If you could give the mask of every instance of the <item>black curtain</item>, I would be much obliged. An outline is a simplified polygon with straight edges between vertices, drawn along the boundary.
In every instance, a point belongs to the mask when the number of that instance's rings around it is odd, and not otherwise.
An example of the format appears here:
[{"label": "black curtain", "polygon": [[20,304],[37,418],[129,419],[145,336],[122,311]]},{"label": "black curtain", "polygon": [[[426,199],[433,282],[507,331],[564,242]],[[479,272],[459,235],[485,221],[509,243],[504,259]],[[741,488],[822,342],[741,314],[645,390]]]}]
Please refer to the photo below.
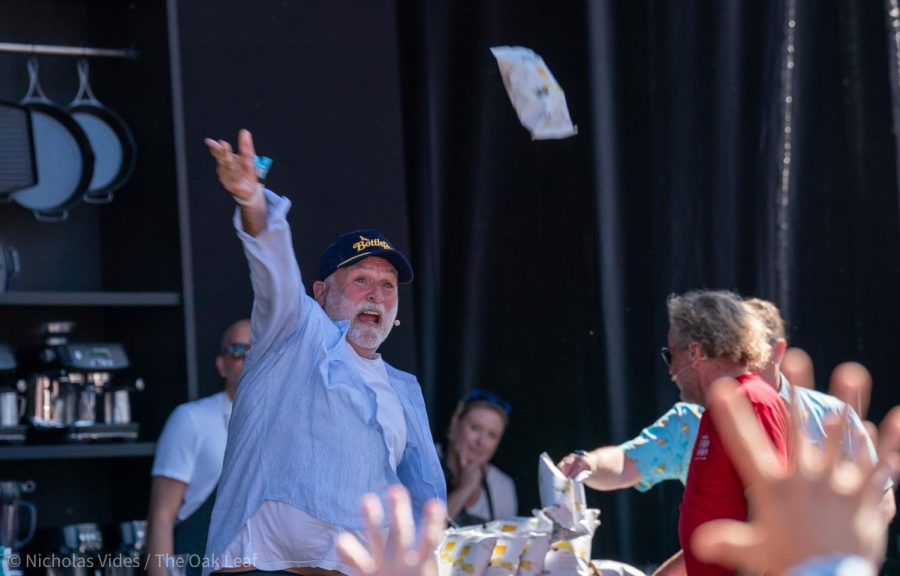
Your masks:
[{"label": "black curtain", "polygon": [[[420,375],[441,434],[459,394],[472,387],[491,388],[514,401],[512,423],[495,461],[518,481],[521,513],[538,506],[535,467],[541,450],[558,459],[572,450],[625,441],[673,405],[678,395],[657,355],[667,333],[665,296],[695,288],[726,288],[776,301],[787,316],[791,341],[812,353],[821,390],[834,364],[846,360],[863,361],[876,377],[871,418],[877,421],[900,397],[890,384],[894,332],[887,320],[898,315],[895,293],[900,285],[897,190],[885,5],[847,0],[822,5],[809,0],[588,2],[433,0],[397,2],[409,209],[416,262]],[[648,493],[593,494],[591,503],[604,509],[593,555],[641,564],[659,562],[677,549],[676,525],[681,486],[671,482]],[[564,89],[579,135],[562,141],[533,141],[517,122],[489,47],[506,44],[527,46],[542,56]]]},{"label": "black curtain", "polygon": [[605,427],[600,381],[603,331],[598,298],[594,190],[590,177],[592,153],[589,136],[556,141],[533,142],[514,114],[489,47],[522,43],[540,52],[564,88],[573,116],[589,124],[589,85],[573,81],[585,77],[587,69],[587,24],[582,2],[567,6],[534,3],[416,2],[398,3],[404,124],[413,253],[418,272],[416,290],[420,362],[418,376],[431,397],[435,431],[443,439],[453,407],[464,391],[477,386],[495,391],[513,402],[512,422],[496,461],[500,468],[515,474],[523,513],[537,505],[536,466],[541,450],[558,457],[578,442],[585,446]]}]

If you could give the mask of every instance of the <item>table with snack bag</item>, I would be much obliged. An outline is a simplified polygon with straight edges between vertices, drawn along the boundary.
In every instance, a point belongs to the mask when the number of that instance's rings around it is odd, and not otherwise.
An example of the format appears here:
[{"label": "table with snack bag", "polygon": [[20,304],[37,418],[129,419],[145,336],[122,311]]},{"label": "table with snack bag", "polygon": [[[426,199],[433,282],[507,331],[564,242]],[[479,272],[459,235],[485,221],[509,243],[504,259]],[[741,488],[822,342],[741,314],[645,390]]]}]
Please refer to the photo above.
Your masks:
[{"label": "table with snack bag", "polygon": [[600,521],[600,510],[587,508],[582,477],[568,478],[559,471],[545,452],[539,459],[539,480],[541,509],[533,511],[533,516],[496,520],[482,525],[450,528],[445,531],[436,551],[439,576],[646,576],[643,572],[627,564],[610,560],[591,560],[592,539]]}]

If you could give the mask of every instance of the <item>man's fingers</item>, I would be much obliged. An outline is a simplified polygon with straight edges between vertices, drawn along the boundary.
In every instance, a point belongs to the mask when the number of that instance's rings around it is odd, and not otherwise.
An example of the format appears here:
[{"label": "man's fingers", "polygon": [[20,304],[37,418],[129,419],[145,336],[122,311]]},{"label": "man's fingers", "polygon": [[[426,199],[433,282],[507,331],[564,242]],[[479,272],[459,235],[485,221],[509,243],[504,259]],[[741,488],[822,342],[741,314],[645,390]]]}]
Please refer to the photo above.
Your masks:
[{"label": "man's fingers", "polygon": [[384,554],[385,544],[382,529],[381,527],[384,519],[384,512],[379,498],[373,494],[365,494],[360,501],[360,505],[369,545],[369,556],[375,566],[381,566],[384,560]]},{"label": "man's fingers", "polygon": [[764,537],[759,530],[747,523],[731,520],[715,520],[701,525],[695,531],[691,539],[691,548],[696,556],[703,561],[733,568],[741,568],[753,570],[766,561],[759,553]]},{"label": "man's fingers", "polygon": [[400,484],[389,487],[387,496],[388,500],[388,511],[391,528],[389,538],[389,548],[392,553],[401,553],[412,546],[415,535],[415,526],[409,494]]},{"label": "man's fingers", "polygon": [[336,549],[343,562],[349,567],[354,574],[373,574],[376,569],[376,565],[371,556],[355,537],[351,534],[343,531],[338,537],[336,543]]},{"label": "man's fingers", "polygon": [[423,509],[422,521],[419,544],[417,553],[419,562],[422,563],[433,561],[434,553],[439,541],[445,526],[447,513],[446,508],[443,503],[438,498],[427,501]]},{"label": "man's fingers", "polygon": [[737,392],[738,384],[734,379],[720,378],[715,381],[710,390],[710,400],[708,407],[714,423],[737,470],[746,485],[750,486],[762,477],[770,478],[779,475],[778,461],[770,440],[761,427],[747,398]]},{"label": "man's fingers", "polygon": [[[841,459],[842,455],[842,448],[849,421],[849,413],[845,407],[840,416],[832,414],[826,417],[823,422],[823,426],[825,434],[824,445],[824,451],[819,455],[814,455],[816,469],[827,474],[832,471]],[[853,438],[853,443],[857,440]]]},{"label": "man's fingers", "polygon": [[254,160],[256,155],[251,133],[245,129],[240,129],[238,136],[238,147],[239,155],[244,159]]},{"label": "man's fingers", "polygon": [[890,410],[883,420],[879,429],[878,441],[877,445],[879,458],[882,459],[888,454],[900,451],[900,405]]},{"label": "man's fingers", "polygon": [[205,138],[204,143],[208,148],[212,156],[217,157],[220,150],[220,146],[217,141],[210,138]]}]

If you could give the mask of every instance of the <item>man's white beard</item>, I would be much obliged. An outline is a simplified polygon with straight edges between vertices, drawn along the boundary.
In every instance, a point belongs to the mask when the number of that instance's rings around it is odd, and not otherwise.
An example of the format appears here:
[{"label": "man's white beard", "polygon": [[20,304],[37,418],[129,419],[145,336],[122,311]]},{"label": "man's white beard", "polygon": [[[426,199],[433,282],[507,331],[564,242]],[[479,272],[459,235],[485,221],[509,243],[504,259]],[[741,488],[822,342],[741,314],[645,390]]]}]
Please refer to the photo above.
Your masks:
[{"label": "man's white beard", "polygon": [[[376,350],[388,336],[393,326],[397,313],[396,305],[390,312],[386,311],[384,306],[380,304],[361,303],[350,317],[351,323],[347,335],[349,341],[363,348]],[[377,311],[380,315],[380,322],[376,325],[365,324],[359,321],[357,316],[364,311]]]},{"label": "man's white beard", "polygon": [[[326,304],[325,311],[332,320],[350,320],[350,326],[346,336],[350,342],[364,349],[377,350],[390,333],[397,315],[397,305],[388,311],[383,304],[364,301],[355,305],[338,293],[338,302],[330,302],[326,295]],[[363,323],[358,320],[358,315],[367,311],[377,312],[380,316],[379,324],[371,324]]]}]

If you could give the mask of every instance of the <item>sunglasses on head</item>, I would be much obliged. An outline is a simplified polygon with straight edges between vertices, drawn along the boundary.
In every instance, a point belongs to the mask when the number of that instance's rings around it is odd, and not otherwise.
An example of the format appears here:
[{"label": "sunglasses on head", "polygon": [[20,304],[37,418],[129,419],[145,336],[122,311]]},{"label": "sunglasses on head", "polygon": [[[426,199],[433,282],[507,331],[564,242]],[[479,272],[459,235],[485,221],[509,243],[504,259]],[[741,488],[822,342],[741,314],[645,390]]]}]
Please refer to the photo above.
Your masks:
[{"label": "sunglasses on head", "polygon": [[511,412],[511,404],[506,400],[496,395],[476,389],[470,392],[464,399],[464,404],[468,404],[474,402],[486,402],[496,406],[502,410],[508,417]]},{"label": "sunglasses on head", "polygon": [[251,346],[247,343],[234,342],[226,345],[222,350],[221,355],[226,356],[230,356],[235,359],[243,359],[249,351]]}]

